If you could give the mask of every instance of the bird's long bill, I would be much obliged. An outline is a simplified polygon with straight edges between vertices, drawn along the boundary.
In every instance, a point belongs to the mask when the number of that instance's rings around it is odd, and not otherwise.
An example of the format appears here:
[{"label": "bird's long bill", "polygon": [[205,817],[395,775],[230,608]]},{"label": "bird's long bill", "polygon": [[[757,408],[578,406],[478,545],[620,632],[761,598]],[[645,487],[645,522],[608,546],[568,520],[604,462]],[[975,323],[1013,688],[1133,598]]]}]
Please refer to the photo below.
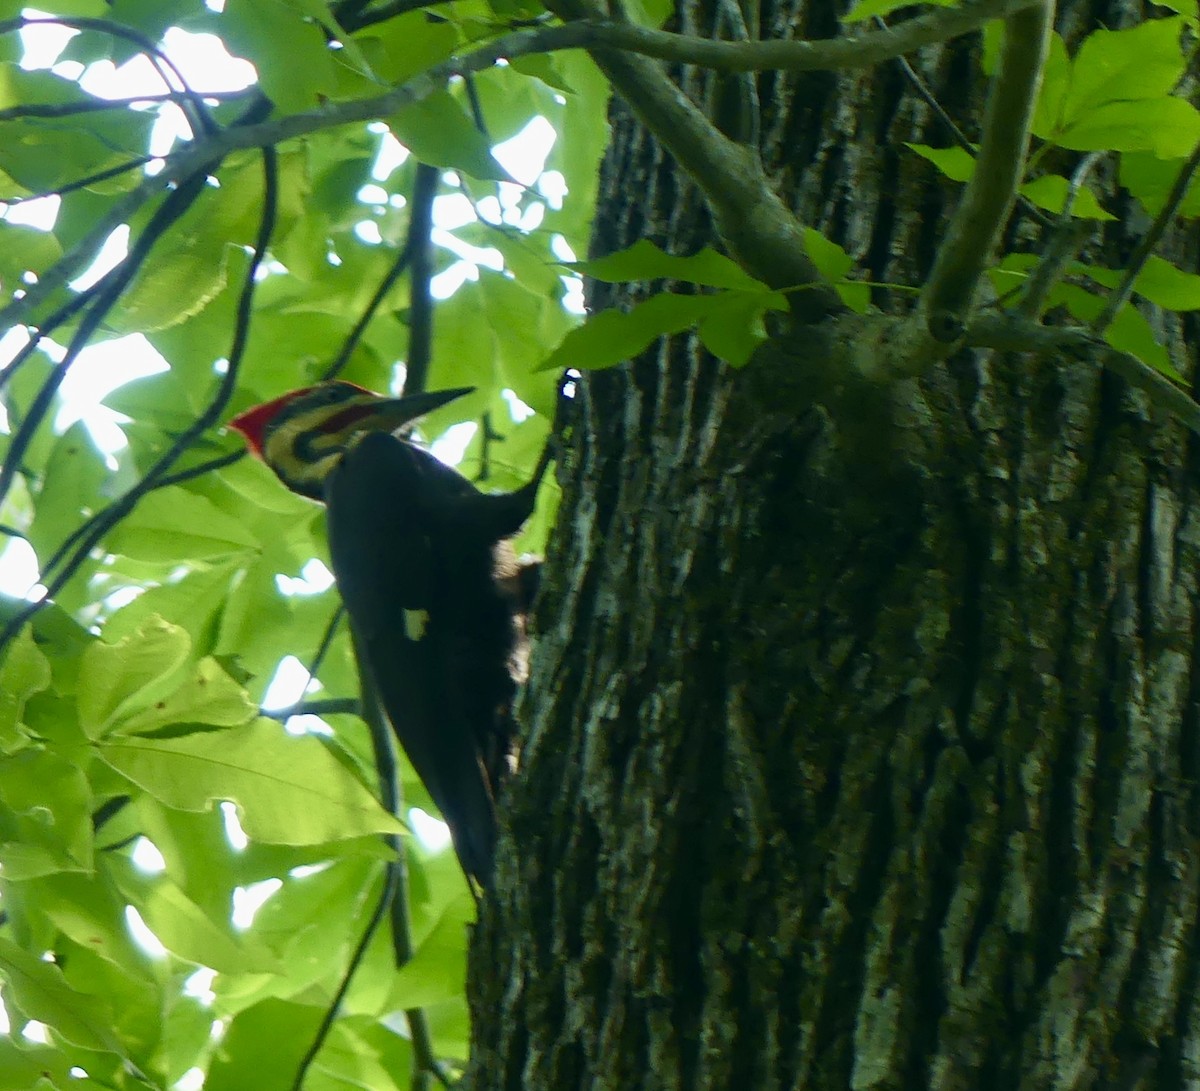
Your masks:
[{"label": "bird's long bill", "polygon": [[335,433],[352,424],[356,431],[394,431],[424,415],[474,390],[473,386],[439,391],[431,391],[394,398],[379,398],[363,403],[349,405],[341,412],[334,415],[324,428]]}]

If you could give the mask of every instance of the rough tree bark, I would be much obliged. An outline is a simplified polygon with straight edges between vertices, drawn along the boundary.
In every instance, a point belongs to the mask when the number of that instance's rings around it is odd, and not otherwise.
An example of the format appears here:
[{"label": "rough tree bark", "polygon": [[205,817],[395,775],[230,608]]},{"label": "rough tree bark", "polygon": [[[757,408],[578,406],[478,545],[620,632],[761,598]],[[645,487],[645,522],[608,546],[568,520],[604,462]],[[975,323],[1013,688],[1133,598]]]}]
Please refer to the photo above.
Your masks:
[{"label": "rough tree bark", "polygon": [[[1195,457],[1181,429],[1151,414],[1144,399],[1098,368],[966,353],[873,401],[813,404],[822,339],[794,330],[737,375],[678,338],[620,369],[583,378],[559,470],[565,496],[538,613],[520,774],[507,791],[497,892],[484,903],[472,964],[474,1088],[756,1088],[1177,1088],[1200,1082],[1200,958],[1194,938],[1200,882],[1200,754]],[[954,196],[902,141],[949,142],[895,64],[862,76],[761,77],[763,158],[802,217],[846,246],[872,280],[919,284]],[[715,241],[697,193],[618,102],[593,250],[603,254],[646,236],[680,254]],[[981,100],[977,41],[914,57],[917,68],[969,134]],[[836,27],[825,3],[763,5],[763,35],[828,36]],[[1141,15],[1122,4],[1065,4],[1057,26],[1069,36]],[[682,30],[712,32],[711,10],[680,4]],[[1119,255],[1138,225],[1124,224],[1091,244]],[[630,302],[626,290],[592,285],[593,308]],[[698,73],[684,75],[697,102],[713,95]],[[1019,241],[1030,227],[1017,210],[1007,238]]]}]

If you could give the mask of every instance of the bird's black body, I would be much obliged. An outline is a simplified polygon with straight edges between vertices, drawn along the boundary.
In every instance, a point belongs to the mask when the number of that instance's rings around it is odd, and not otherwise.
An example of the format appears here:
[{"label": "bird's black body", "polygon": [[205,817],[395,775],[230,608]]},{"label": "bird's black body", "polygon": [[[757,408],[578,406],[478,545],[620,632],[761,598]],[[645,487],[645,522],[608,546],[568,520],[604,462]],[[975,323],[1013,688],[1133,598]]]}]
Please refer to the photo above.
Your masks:
[{"label": "bird's black body", "polygon": [[485,885],[490,882],[496,834],[494,790],[511,754],[511,704],[515,693],[514,662],[528,579],[519,579],[504,539],[516,533],[531,513],[546,456],[529,484],[510,494],[487,495],[427,451],[390,432],[401,424],[468,391],[457,390],[389,400],[340,381],[302,390],[245,412],[232,422],[290,489],[325,502],[332,567],[352,625],[361,667],[404,750],[448,824],[464,871]]},{"label": "bird's black body", "polygon": [[533,492],[487,496],[428,452],[390,434],[368,434],[350,448],[326,481],[329,541],[334,572],[364,660],[384,709],[418,774],[450,826],[464,870],[484,882],[491,873],[495,834],[492,789],[510,749],[510,707],[516,687],[510,666],[516,638],[513,603],[496,580],[497,543],[518,531],[532,509]]}]

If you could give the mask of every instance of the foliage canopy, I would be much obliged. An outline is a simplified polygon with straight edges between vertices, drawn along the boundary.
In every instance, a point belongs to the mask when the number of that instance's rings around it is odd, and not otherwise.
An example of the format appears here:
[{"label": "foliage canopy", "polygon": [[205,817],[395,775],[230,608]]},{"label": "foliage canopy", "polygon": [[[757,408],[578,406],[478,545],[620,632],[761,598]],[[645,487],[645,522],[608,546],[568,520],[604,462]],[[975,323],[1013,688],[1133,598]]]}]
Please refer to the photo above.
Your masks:
[{"label": "foliage canopy", "polygon": [[[1018,134],[908,149],[930,163],[930,184],[974,185],[988,154],[1011,164],[1013,188],[982,200],[984,234],[951,232],[946,249],[973,252],[974,267],[935,268],[927,285],[874,286],[855,279],[856,257],[802,224],[788,237],[799,257],[782,265],[737,223],[761,184],[717,129],[693,133],[619,69],[604,75],[580,45],[680,61],[713,44],[716,68],[846,67],[890,58],[868,20],[907,4],[863,0],[846,18],[849,51],[754,58],[753,42],[692,40],[657,30],[670,12],[661,4],[631,5],[630,23],[609,23],[585,5],[473,0],[435,5],[227,1],[220,11],[194,0],[56,0],[38,17],[9,9],[0,27],[0,253],[9,363],[0,377],[8,433],[0,486],[0,525],[36,565],[48,599],[0,603],[0,973],[11,1032],[0,1038],[0,1088],[128,1086],[285,1089],[335,1008],[305,1087],[388,1086],[466,1055],[465,934],[475,906],[450,853],[432,851],[379,805],[373,756],[355,712],[356,672],[333,590],[310,565],[327,556],[320,508],[287,493],[220,425],[237,411],[333,373],[375,390],[396,389],[429,342],[427,387],[475,386],[477,392],[427,419],[428,440],[474,421],[459,468],[498,490],[524,481],[551,431],[563,370],[614,367],[668,335],[694,329],[709,352],[740,368],[790,310],[823,291],[826,310],[869,316],[873,289],[919,304],[897,322],[953,311],[964,319],[949,339],[922,335],[919,356],[934,361],[964,336],[1038,348],[1027,326],[1062,315],[1124,375],[1195,425],[1173,364],[1139,302],[1173,312],[1200,309],[1200,278],[1149,252],[1173,220],[1200,215],[1200,113],[1177,93],[1196,42],[1196,5],[1120,30],[1097,29],[1071,49],[1055,34],[1019,39],[1036,0],[932,6],[922,44],[984,27],[984,72],[999,86],[1022,48],[1033,57]],[[725,229],[730,253],[666,254],[650,241],[586,262],[611,80],[684,164],[714,164],[699,183]],[[84,422],[55,426],[67,375],[118,368],[132,354],[162,367],[106,393],[123,441],[105,447]],[[1077,228],[1129,214],[1145,215],[1150,246],[1121,270],[1076,258]],[[410,956],[400,969],[386,929],[366,930],[391,890],[385,834],[404,837]],[[315,722],[261,707],[285,654],[312,669]],[[491,149],[524,134],[537,117],[555,132],[546,159],[517,185]],[[655,284],[639,304],[580,319],[577,278]],[[253,64],[256,83],[220,91],[186,59],[211,44]],[[1037,245],[994,256],[991,243],[1014,198],[1032,208],[1043,231]],[[980,331],[971,326],[970,296],[981,272],[1014,324]],[[554,519],[556,489],[549,483],[518,548],[541,549]],[[421,230],[420,164],[436,168],[433,247]],[[29,66],[50,27],[69,29],[55,58]],[[420,783],[404,770],[406,805],[432,808]],[[967,298],[943,306],[938,285],[966,280]],[[1100,161],[1115,162],[1117,187],[1095,181]],[[443,298],[429,310],[429,277]]]}]

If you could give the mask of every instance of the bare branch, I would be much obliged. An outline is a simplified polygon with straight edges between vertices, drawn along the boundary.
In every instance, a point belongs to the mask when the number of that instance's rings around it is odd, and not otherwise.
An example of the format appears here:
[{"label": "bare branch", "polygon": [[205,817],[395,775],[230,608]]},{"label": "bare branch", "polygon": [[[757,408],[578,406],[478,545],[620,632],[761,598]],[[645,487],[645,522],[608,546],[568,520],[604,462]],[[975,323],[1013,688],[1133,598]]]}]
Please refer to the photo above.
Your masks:
[{"label": "bare branch", "polygon": [[933,338],[948,343],[961,334],[980,277],[1013,203],[1023,173],[1029,141],[1029,130],[1049,43],[1053,11],[1051,0],[1045,0],[1010,17],[1005,24],[1005,42],[986,105],[980,150],[975,169],[947,231],[923,295],[922,310]]}]

